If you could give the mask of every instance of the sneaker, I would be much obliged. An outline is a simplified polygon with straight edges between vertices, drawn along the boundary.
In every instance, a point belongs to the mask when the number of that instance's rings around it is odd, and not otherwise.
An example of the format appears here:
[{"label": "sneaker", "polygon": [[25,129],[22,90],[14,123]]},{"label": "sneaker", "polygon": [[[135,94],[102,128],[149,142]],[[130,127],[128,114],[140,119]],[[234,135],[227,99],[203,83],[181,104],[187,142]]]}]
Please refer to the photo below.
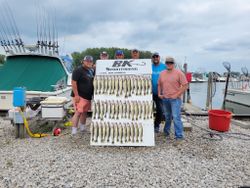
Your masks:
[{"label": "sneaker", "polygon": [[174,147],[181,145],[183,143],[184,139],[176,139],[174,143],[173,142],[173,146],[176,146]]},{"label": "sneaker", "polygon": [[159,133],[159,128],[154,128],[154,132],[157,133]]}]

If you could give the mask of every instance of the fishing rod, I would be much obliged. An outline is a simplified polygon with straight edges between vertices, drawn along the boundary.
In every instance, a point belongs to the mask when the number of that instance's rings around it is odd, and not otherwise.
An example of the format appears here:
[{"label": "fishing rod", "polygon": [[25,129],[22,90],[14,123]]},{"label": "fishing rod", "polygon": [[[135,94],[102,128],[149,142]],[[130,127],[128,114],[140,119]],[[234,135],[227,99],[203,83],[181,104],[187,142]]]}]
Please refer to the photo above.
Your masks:
[{"label": "fishing rod", "polygon": [[12,26],[13,23],[13,28],[15,35],[16,38],[15,39],[16,45],[18,46],[20,53],[21,51],[25,52],[24,44],[21,38],[16,22],[14,17],[13,12],[10,7],[8,3],[6,1],[6,6],[9,11],[10,22]]},{"label": "fishing rod", "polygon": [[7,6],[7,2],[4,4],[6,5],[4,11],[2,13],[3,19],[7,19],[6,20],[8,24],[6,24],[7,32],[9,33],[11,45],[14,47],[16,53],[20,52],[20,47],[18,50],[17,45],[19,48],[19,46],[18,42],[16,45],[15,43],[18,37],[16,33],[15,29],[13,25],[13,20],[12,20],[9,12],[11,12],[10,8]]}]

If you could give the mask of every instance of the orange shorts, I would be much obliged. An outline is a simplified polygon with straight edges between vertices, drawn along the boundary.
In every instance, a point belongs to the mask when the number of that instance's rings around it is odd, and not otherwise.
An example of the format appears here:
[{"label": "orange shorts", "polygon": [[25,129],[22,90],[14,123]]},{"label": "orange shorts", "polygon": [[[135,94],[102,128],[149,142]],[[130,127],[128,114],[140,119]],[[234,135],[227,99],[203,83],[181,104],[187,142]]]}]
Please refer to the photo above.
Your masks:
[{"label": "orange shorts", "polygon": [[85,98],[80,97],[80,101],[77,103],[75,102],[75,98],[73,98],[73,103],[75,111],[80,112],[78,113],[88,112],[90,110],[91,106],[91,101],[89,100],[83,99]]}]

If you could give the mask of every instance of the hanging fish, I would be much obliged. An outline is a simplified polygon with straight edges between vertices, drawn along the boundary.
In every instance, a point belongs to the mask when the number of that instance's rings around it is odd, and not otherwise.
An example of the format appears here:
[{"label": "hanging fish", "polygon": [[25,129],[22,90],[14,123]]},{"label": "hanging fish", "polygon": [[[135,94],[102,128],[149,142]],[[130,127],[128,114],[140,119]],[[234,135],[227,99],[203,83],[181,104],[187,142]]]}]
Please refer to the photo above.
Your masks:
[{"label": "hanging fish", "polygon": [[122,133],[123,133],[122,137],[125,143],[127,142],[127,132],[126,125],[124,122],[122,125],[122,130],[123,128]]},{"label": "hanging fish", "polygon": [[135,81],[135,76],[133,75],[131,76],[130,76],[131,90],[131,95],[134,94],[135,94],[135,83],[134,79]]},{"label": "hanging fish", "polygon": [[103,104],[103,108],[104,118],[107,118],[107,101],[104,101]]},{"label": "hanging fish", "polygon": [[138,120],[138,102],[136,101],[132,102],[134,103],[134,114],[135,118],[133,119]]},{"label": "hanging fish", "polygon": [[130,97],[131,95],[131,76],[127,76],[126,78],[127,88],[127,97]]},{"label": "hanging fish", "polygon": [[118,78],[119,82],[118,91],[118,96],[121,96],[122,95],[123,87],[123,80],[122,76],[119,76]]},{"label": "hanging fish", "polygon": [[103,120],[104,112],[104,108],[103,103],[104,102],[100,101],[100,106],[99,104],[100,108],[100,116],[99,116],[101,120]]},{"label": "hanging fish", "polygon": [[116,102],[112,101],[111,106],[111,113],[110,116],[111,114],[111,119],[115,119],[115,103]]},{"label": "hanging fish", "polygon": [[118,91],[119,93],[119,80],[117,77],[116,79],[114,78],[115,79],[114,84],[115,82],[114,92],[115,96],[119,96]]},{"label": "hanging fish", "polygon": [[101,141],[102,143],[102,129],[103,125],[102,127],[102,122],[99,122],[98,131],[98,141]]},{"label": "hanging fish", "polygon": [[143,119],[146,119],[147,117],[146,113],[147,115],[147,109],[146,102],[145,101],[141,102],[144,104],[142,105],[143,111]]},{"label": "hanging fish", "polygon": [[96,109],[95,105],[95,101],[94,100],[91,104],[92,118],[95,119]]},{"label": "hanging fish", "polygon": [[141,95],[142,87],[142,82],[141,77],[138,77],[138,93],[137,91],[138,95]]},{"label": "hanging fish", "polygon": [[152,85],[151,76],[149,76],[148,80],[149,78],[148,83],[148,94],[152,94]]},{"label": "hanging fish", "polygon": [[104,94],[108,94],[108,77],[104,76]]},{"label": "hanging fish", "polygon": [[126,99],[128,96],[127,88],[128,90],[127,85],[127,81],[126,77],[123,77],[123,79],[122,86],[123,84],[122,89],[123,91],[125,95],[124,95]]},{"label": "hanging fish", "polygon": [[119,139],[120,143],[123,143],[122,138],[123,133],[122,130],[123,132],[123,127],[121,123],[119,123]]},{"label": "hanging fish", "polygon": [[98,126],[99,126],[97,121],[94,125],[94,141],[97,142],[98,132]]},{"label": "hanging fish", "polygon": [[115,77],[113,75],[111,78],[111,92],[112,90],[111,94],[115,94]]},{"label": "hanging fish", "polygon": [[94,142],[94,122],[92,121],[90,125],[91,141]]},{"label": "hanging fish", "polygon": [[99,107],[99,100],[97,100],[96,103],[95,108],[96,106],[96,115],[95,119],[99,119],[100,108]]},{"label": "hanging fish", "polygon": [[127,141],[130,142],[131,141],[130,134],[131,130],[130,125],[129,123],[126,124],[127,134]]},{"label": "hanging fish", "polygon": [[131,129],[131,133],[130,131],[131,135],[131,140],[134,144],[134,126],[132,122],[130,127]]},{"label": "hanging fish", "polygon": [[110,132],[110,126],[108,121],[106,124],[106,135],[105,133],[106,136],[105,141],[108,142],[109,142]]},{"label": "hanging fish", "polygon": [[111,122],[110,127],[110,133],[111,143],[114,144],[114,138],[115,140],[114,135],[114,126]]},{"label": "hanging fish", "polygon": [[140,142],[143,142],[143,126],[141,122],[139,125],[139,136]]},{"label": "hanging fish", "polygon": [[138,127],[136,122],[134,123],[134,127],[135,133],[134,131],[135,137],[135,141],[138,142],[138,131],[139,133]]},{"label": "hanging fish", "polygon": [[136,75],[134,78],[134,91],[135,95],[138,95],[138,77]]},{"label": "hanging fish", "polygon": [[126,115],[126,103],[124,102],[122,102],[122,118],[127,118]]},{"label": "hanging fish", "polygon": [[116,124],[115,122],[114,127],[115,137],[115,141],[118,142],[119,140],[118,126],[117,122]]},{"label": "hanging fish", "polygon": [[119,101],[118,104],[118,112],[119,110],[118,114],[118,118],[122,118],[123,117],[122,114],[122,108],[123,106],[122,101]]},{"label": "hanging fish", "polygon": [[101,142],[104,142],[106,137],[106,123],[104,123],[106,122],[102,123],[102,133]]},{"label": "hanging fish", "polygon": [[118,119],[119,117],[118,118],[119,114],[119,105],[116,101],[115,106],[115,119]]},{"label": "hanging fish", "polygon": [[134,121],[134,117],[135,113],[134,114],[135,110],[134,112],[135,108],[134,107],[134,103],[132,100],[130,103],[130,117],[132,120],[133,121]]},{"label": "hanging fish", "polygon": [[138,108],[138,119],[139,119],[143,118],[141,117],[142,115],[142,111],[141,102],[140,101],[137,102]]},{"label": "hanging fish", "polygon": [[107,84],[107,94],[109,94],[110,95],[112,91],[111,88],[111,77],[107,77],[107,81],[108,79]]}]

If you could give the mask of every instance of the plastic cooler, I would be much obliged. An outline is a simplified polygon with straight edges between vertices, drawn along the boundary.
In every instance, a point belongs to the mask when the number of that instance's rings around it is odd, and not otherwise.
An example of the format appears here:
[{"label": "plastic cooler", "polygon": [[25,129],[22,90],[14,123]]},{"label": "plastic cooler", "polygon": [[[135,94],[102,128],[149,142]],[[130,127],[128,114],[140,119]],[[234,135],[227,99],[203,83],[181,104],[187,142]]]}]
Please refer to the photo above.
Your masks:
[{"label": "plastic cooler", "polygon": [[209,118],[209,127],[210,129],[222,132],[228,131],[229,130],[232,114],[231,112],[223,110],[211,110],[208,112]]},{"label": "plastic cooler", "polygon": [[26,89],[22,87],[15,87],[13,90],[13,106],[16,107],[25,107],[26,105]]}]

